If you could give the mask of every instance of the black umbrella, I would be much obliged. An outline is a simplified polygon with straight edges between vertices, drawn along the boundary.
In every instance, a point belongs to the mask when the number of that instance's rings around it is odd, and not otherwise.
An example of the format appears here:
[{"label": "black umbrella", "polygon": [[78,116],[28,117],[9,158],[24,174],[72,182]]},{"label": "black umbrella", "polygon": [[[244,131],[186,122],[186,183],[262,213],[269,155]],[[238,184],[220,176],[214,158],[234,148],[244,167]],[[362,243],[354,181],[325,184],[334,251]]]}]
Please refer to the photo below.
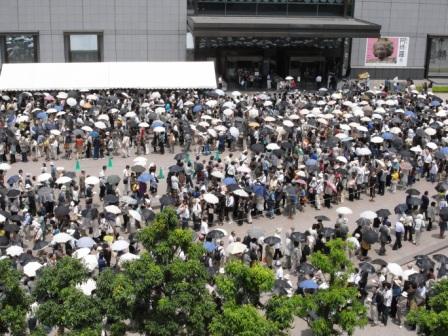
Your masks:
[{"label": "black umbrella", "polygon": [[140,174],[146,170],[145,167],[138,165],[134,166],[130,169],[133,171],[138,174]]},{"label": "black umbrella", "polygon": [[96,219],[98,216],[98,210],[95,208],[90,208],[82,210],[81,215],[82,217],[92,219]]},{"label": "black umbrella", "polygon": [[425,256],[421,258],[417,258],[416,256],[416,264],[418,268],[425,270],[429,270],[429,269],[434,267],[434,263],[433,261],[428,258],[430,257]]},{"label": "black umbrella", "polygon": [[371,224],[371,220],[363,217],[362,217],[358,219],[357,218],[356,223],[360,226],[367,226]]},{"label": "black umbrella", "polygon": [[293,146],[294,145],[290,142],[283,142],[281,145],[281,147],[287,150],[287,149],[291,149]]},{"label": "black umbrella", "polygon": [[7,196],[9,198],[15,198],[19,197],[20,193],[21,193],[20,190],[14,189],[10,189],[7,193],[6,197]]},{"label": "black umbrella", "polygon": [[410,205],[413,206],[417,206],[421,205],[422,202],[421,199],[413,196],[406,202]]},{"label": "black umbrella", "polygon": [[419,190],[412,188],[407,190],[406,189],[406,194],[412,195],[413,196],[417,196],[421,194]]},{"label": "black umbrella", "polygon": [[320,231],[319,229],[319,233],[323,236],[328,238],[333,236],[335,232],[335,229],[333,228],[327,227],[323,227]]},{"label": "black umbrella", "polygon": [[40,250],[48,246],[49,244],[49,242],[41,240],[36,242],[33,248],[33,250],[38,251],[36,250]]},{"label": "black umbrella", "polygon": [[22,216],[18,215],[14,215],[9,218],[9,219],[11,222],[20,223],[22,222],[23,218]]},{"label": "black umbrella", "polygon": [[252,227],[247,231],[247,235],[252,238],[257,238],[257,239],[261,237],[265,236],[265,232],[261,229],[256,227]]},{"label": "black umbrella", "polygon": [[383,208],[385,209],[380,209],[376,211],[377,215],[379,218],[383,218],[387,217],[391,215],[391,212],[387,209]]},{"label": "black umbrella", "polygon": [[187,155],[184,153],[179,153],[175,155],[174,158],[177,161],[182,161],[187,159]]},{"label": "black umbrella", "polygon": [[236,190],[241,189],[241,187],[237,184],[231,184],[226,186],[227,191],[232,192]]},{"label": "black umbrella", "polygon": [[59,206],[54,209],[54,215],[58,218],[60,218],[68,215],[70,211],[70,209],[68,207],[64,206]]},{"label": "black umbrella", "polygon": [[439,279],[446,275],[447,275],[448,272],[447,265],[446,263],[442,263],[439,269],[438,270],[437,278],[439,278]]},{"label": "black umbrella", "polygon": [[448,218],[448,207],[446,207],[442,208],[439,212],[439,216],[444,220],[447,220]]},{"label": "black umbrella", "polygon": [[437,184],[435,188],[438,192],[446,192],[448,189],[448,183],[446,182],[441,182]]},{"label": "black umbrella", "polygon": [[174,165],[169,167],[169,172],[172,173],[178,173],[184,170],[183,169],[181,166],[177,165]]},{"label": "black umbrella", "polygon": [[330,221],[330,218],[324,215],[317,215],[319,216],[315,216],[314,218],[319,221]]},{"label": "black umbrella", "polygon": [[0,214],[4,216],[4,217],[8,219],[9,218],[11,217],[11,214],[8,212],[0,209]]},{"label": "black umbrella", "polygon": [[445,264],[443,263],[448,263],[448,257],[446,255],[440,254],[436,254],[432,256],[433,259],[440,263]]},{"label": "black umbrella", "polygon": [[150,221],[154,220],[155,216],[155,213],[151,210],[147,208],[145,208],[141,210],[141,214],[145,221]]},{"label": "black umbrella", "polygon": [[164,206],[172,205],[175,204],[175,200],[170,196],[165,194],[159,200],[160,204]]},{"label": "black umbrella", "polygon": [[307,239],[305,234],[300,232],[294,232],[290,234],[290,239],[295,242],[306,242]]},{"label": "black umbrella", "polygon": [[103,200],[105,204],[111,205],[112,204],[117,204],[119,203],[119,199],[116,195],[110,194],[109,194],[105,196]]},{"label": "black umbrella", "polygon": [[0,236],[0,246],[3,247],[8,245],[9,243],[9,238],[5,236]]},{"label": "black umbrella", "polygon": [[288,282],[287,280],[281,279],[277,279],[274,284],[273,292],[278,295],[287,295],[288,293],[288,289],[291,289],[292,287]]},{"label": "black umbrella", "polygon": [[371,264],[376,264],[381,266],[384,267],[389,263],[383,260],[384,259],[377,258],[378,259],[374,259],[372,262],[371,260]]},{"label": "black umbrella", "polygon": [[302,274],[308,274],[310,275],[315,273],[317,269],[312,265],[308,263],[301,263],[297,268],[297,272],[301,273]]},{"label": "black umbrella", "polygon": [[34,261],[38,261],[38,259],[32,255],[27,253],[24,253],[20,255],[18,259],[20,264],[23,266],[30,262]]},{"label": "black umbrella", "polygon": [[4,226],[4,230],[7,232],[17,232],[21,229],[20,228],[17,224],[13,223],[9,223]]},{"label": "black umbrella", "polygon": [[378,233],[370,229],[363,232],[362,233],[362,240],[370,244],[372,244],[378,241]]},{"label": "black umbrella", "polygon": [[106,180],[108,184],[115,185],[119,183],[121,179],[119,176],[115,175],[111,175],[109,176],[108,176]]},{"label": "black umbrella", "polygon": [[223,230],[217,229],[213,229],[215,230],[212,230],[207,233],[207,237],[209,237],[213,239],[219,239],[224,237],[225,236],[225,232]]},{"label": "black umbrella", "polygon": [[53,190],[51,188],[47,187],[43,187],[39,189],[38,190],[38,194],[39,196],[44,198],[52,194],[53,192]]},{"label": "black umbrella", "polygon": [[251,150],[256,153],[259,153],[264,152],[264,145],[260,143],[257,143],[251,146]]},{"label": "black umbrella", "polygon": [[407,211],[407,207],[408,208],[406,204],[401,204],[397,205],[394,209],[394,213],[397,214],[403,214]]},{"label": "black umbrella", "polygon": [[269,236],[264,239],[264,243],[270,245],[274,245],[281,242],[281,239],[279,237],[273,236]]},{"label": "black umbrella", "polygon": [[365,271],[369,273],[375,273],[376,271],[375,267],[370,263],[366,262],[363,262],[359,264],[359,268],[361,271]]},{"label": "black umbrella", "polygon": [[408,281],[418,286],[421,285],[423,285],[426,281],[426,275],[422,273],[416,273],[409,275],[408,280]]}]

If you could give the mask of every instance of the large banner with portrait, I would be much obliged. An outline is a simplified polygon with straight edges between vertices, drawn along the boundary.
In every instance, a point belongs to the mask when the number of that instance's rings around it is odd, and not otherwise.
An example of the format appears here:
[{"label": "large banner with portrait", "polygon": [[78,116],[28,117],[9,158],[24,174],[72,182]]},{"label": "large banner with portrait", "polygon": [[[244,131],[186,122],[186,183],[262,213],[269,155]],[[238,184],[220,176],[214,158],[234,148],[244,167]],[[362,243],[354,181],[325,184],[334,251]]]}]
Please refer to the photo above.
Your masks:
[{"label": "large banner with portrait", "polygon": [[367,38],[365,61],[365,66],[390,67],[403,67],[407,66],[409,43],[409,37],[381,37],[379,38]]}]

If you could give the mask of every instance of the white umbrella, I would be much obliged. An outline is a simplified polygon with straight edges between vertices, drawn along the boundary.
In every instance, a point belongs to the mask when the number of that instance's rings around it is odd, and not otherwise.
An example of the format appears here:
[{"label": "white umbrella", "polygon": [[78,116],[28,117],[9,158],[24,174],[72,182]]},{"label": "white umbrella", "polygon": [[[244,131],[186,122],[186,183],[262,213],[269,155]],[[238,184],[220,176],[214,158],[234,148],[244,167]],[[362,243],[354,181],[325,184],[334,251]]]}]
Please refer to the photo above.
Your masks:
[{"label": "white umbrella", "polygon": [[212,108],[216,106],[218,103],[216,100],[210,100],[205,103],[208,107]]},{"label": "white umbrella", "polygon": [[56,243],[65,243],[69,241],[75,239],[72,236],[67,233],[63,232],[62,232],[60,233],[59,233],[54,236],[52,241]]},{"label": "white umbrella", "polygon": [[83,247],[73,252],[72,256],[77,259],[81,259],[86,256],[90,254],[91,251],[90,248],[86,247]]},{"label": "white umbrella", "polygon": [[68,98],[68,94],[65,92],[59,92],[56,97],[56,98],[61,99],[66,99]]},{"label": "white umbrella", "polygon": [[240,134],[239,129],[233,126],[231,127],[230,127],[229,131],[232,136],[236,138],[238,138]]},{"label": "white umbrella", "polygon": [[215,93],[216,93],[220,96],[224,96],[225,94],[225,92],[223,90],[219,89],[215,89]]},{"label": "white umbrella", "polygon": [[426,145],[427,147],[433,150],[437,149],[438,148],[437,144],[436,144],[433,142],[428,142]]},{"label": "white umbrella", "polygon": [[141,214],[135,210],[132,209],[128,211],[129,215],[136,220],[140,222],[142,221]]},{"label": "white umbrella", "polygon": [[137,255],[127,252],[119,257],[119,262],[118,260],[119,265],[122,265],[123,263],[139,259],[140,257],[141,256]]},{"label": "white umbrella", "polygon": [[253,108],[249,111],[249,117],[251,118],[255,118],[259,116],[259,111],[257,109]]},{"label": "white umbrella", "polygon": [[155,113],[158,114],[162,114],[166,112],[166,109],[163,107],[158,107],[155,109]]},{"label": "white umbrella", "polygon": [[264,116],[264,120],[267,122],[274,122],[276,119],[274,117],[270,116],[266,116],[265,118]]},{"label": "white umbrella", "polygon": [[348,161],[344,156],[339,156],[335,158],[337,159],[336,160],[345,164],[349,162]]},{"label": "white umbrella", "polygon": [[278,144],[274,143],[271,143],[269,144],[265,147],[269,150],[276,150],[280,149],[280,146]]},{"label": "white umbrella", "polygon": [[12,257],[16,256],[20,256],[24,251],[22,247],[20,246],[15,245],[8,247],[6,250],[6,254]]},{"label": "white umbrella", "polygon": [[245,198],[249,196],[247,192],[245,190],[241,189],[237,189],[233,191],[234,194],[240,197],[241,197]]},{"label": "white umbrella", "polygon": [[274,104],[270,101],[265,101],[263,104],[263,106],[268,107],[273,105]]},{"label": "white umbrella", "polygon": [[136,111],[131,111],[127,112],[124,116],[127,118],[135,118],[137,116],[135,112]]},{"label": "white umbrella", "polygon": [[96,281],[90,278],[88,280],[82,283],[76,285],[76,288],[83,292],[86,296],[91,296],[92,292],[97,288],[96,285]]},{"label": "white umbrella", "polygon": [[94,130],[89,126],[83,126],[80,128],[84,131],[88,132],[92,132]]},{"label": "white umbrella", "polygon": [[396,127],[392,127],[390,130],[390,132],[394,134],[398,134],[402,133],[402,130],[400,128]]},{"label": "white umbrella", "polygon": [[207,194],[204,194],[204,199],[207,203],[214,204],[218,204],[219,202],[219,201],[218,197],[213,194],[209,193],[205,193]]},{"label": "white umbrella", "polygon": [[373,137],[372,137],[370,141],[373,143],[380,144],[378,143],[383,143],[384,141],[385,140],[381,137],[377,136]]},{"label": "white umbrella", "polygon": [[73,180],[70,177],[66,176],[62,176],[58,178],[55,182],[57,184],[65,184],[70,182]]},{"label": "white umbrella", "polygon": [[367,127],[360,125],[361,126],[357,126],[357,130],[361,132],[368,132],[368,131]]},{"label": "white umbrella", "polygon": [[232,255],[240,254],[245,252],[247,248],[248,247],[244,244],[239,242],[235,242],[230,244],[229,244],[226,249],[227,254]]},{"label": "white umbrella", "polygon": [[138,124],[138,127],[144,128],[148,128],[150,125],[146,122],[142,122]]},{"label": "white umbrella", "polygon": [[35,277],[36,275],[36,271],[40,269],[43,265],[37,262],[36,262],[33,261],[26,264],[23,269],[23,272],[26,276],[31,277]]},{"label": "white umbrella", "polygon": [[367,156],[372,154],[369,148],[365,147],[361,148],[357,148],[356,151],[356,155],[361,156]]},{"label": "white umbrella", "polygon": [[219,132],[225,132],[227,129],[228,128],[223,125],[219,125],[215,127],[215,130]]},{"label": "white umbrella", "polygon": [[387,267],[388,272],[396,276],[401,276],[403,275],[403,271],[400,265],[396,263],[389,263],[388,262]]},{"label": "white umbrella", "polygon": [[284,78],[286,79],[284,80],[289,80],[287,81],[292,80],[295,79],[291,76],[288,76]]},{"label": "white umbrella", "polygon": [[19,115],[16,120],[19,123],[24,122],[28,122],[29,120],[29,116],[25,115]]},{"label": "white umbrella", "polygon": [[342,130],[348,131],[352,129],[351,128],[349,125],[345,124],[342,124],[338,127]]},{"label": "white umbrella", "polygon": [[421,153],[422,151],[422,147],[421,149],[420,145],[416,145],[418,146],[411,147],[410,150],[411,151],[417,153]]},{"label": "white umbrella", "polygon": [[[291,120],[296,120],[301,119],[299,118],[301,117],[296,114],[292,114],[287,117]],[[275,119],[274,120],[275,122]]]},{"label": "white umbrella", "polygon": [[328,125],[328,121],[324,118],[318,118],[317,121],[318,122],[324,125]]},{"label": "white umbrella", "polygon": [[238,97],[241,96],[241,92],[238,91],[234,91],[230,94],[234,97]]},{"label": "white umbrella", "polygon": [[117,240],[112,244],[111,249],[114,251],[122,251],[128,248],[129,246],[130,245],[128,241],[124,240]]},{"label": "white umbrella", "polygon": [[437,131],[433,128],[430,127],[426,128],[424,132],[428,135],[431,136],[435,135]]},{"label": "white umbrella", "polygon": [[155,100],[156,99],[160,99],[161,95],[158,91],[154,91],[156,92],[151,93],[151,99]]},{"label": "white umbrella", "polygon": [[42,173],[44,174],[40,174],[37,178],[37,181],[40,182],[45,182],[51,179],[52,177],[52,175],[48,173]]},{"label": "white umbrella", "polygon": [[234,113],[235,112],[231,109],[225,109],[223,112],[223,114],[229,117],[233,115]]},{"label": "white umbrella", "polygon": [[76,99],[71,97],[69,98],[68,98],[66,102],[67,102],[68,105],[72,107],[76,105],[77,103]]},{"label": "white umbrella", "polygon": [[91,254],[84,256],[81,260],[81,261],[85,266],[88,270],[88,271],[92,272],[96,268],[98,267],[98,261],[96,256]]},{"label": "white umbrella", "polygon": [[57,136],[60,136],[61,134],[62,133],[58,130],[54,129],[50,131],[50,134]]},{"label": "white umbrella", "polygon": [[86,99],[91,100],[97,100],[98,98],[99,97],[95,94],[91,94],[87,95]]},{"label": "white umbrella", "polygon": [[100,181],[98,177],[94,176],[90,176],[85,179],[85,183],[89,185],[94,185],[99,184]]},{"label": "white umbrella", "polygon": [[109,116],[105,114],[102,114],[98,116],[97,119],[98,120],[109,121]]},{"label": "white umbrella", "polygon": [[373,111],[376,113],[380,114],[384,114],[386,112],[384,108],[382,107],[378,107]]},{"label": "white umbrella", "polygon": [[239,172],[244,173],[250,173],[251,171],[251,170],[248,166],[244,165],[243,165],[237,168],[238,173]]},{"label": "white umbrella", "polygon": [[158,126],[156,127],[152,130],[156,133],[161,133],[165,132],[165,128],[161,126]]},{"label": "white umbrella", "polygon": [[[147,159],[144,157],[138,156],[140,157],[136,157],[133,161],[134,165],[140,165],[145,166],[147,162]],[[143,163],[145,164],[142,164]]]},{"label": "white umbrella", "polygon": [[106,212],[111,213],[116,215],[121,213],[121,211],[119,207],[115,205],[109,205],[105,207]]},{"label": "white umbrella", "polygon": [[347,138],[348,136],[347,134],[343,133],[339,133],[334,136],[341,140]]},{"label": "white umbrella", "polygon": [[340,207],[336,209],[336,212],[339,214],[345,215],[349,215],[353,213],[353,212],[350,208],[346,207]]},{"label": "white umbrella", "polygon": [[362,218],[364,218],[372,220],[376,218],[377,218],[377,214],[374,211],[368,210],[365,211],[360,214],[361,219]]},{"label": "white umbrella", "polygon": [[207,132],[213,137],[217,137],[217,132],[213,129],[208,129]]},{"label": "white umbrella", "polygon": [[410,275],[418,273],[416,270],[412,269],[408,269],[403,271],[403,275],[402,276],[404,281],[407,281]]},{"label": "white umbrella", "polygon": [[94,126],[100,129],[105,129],[107,128],[106,124],[102,121],[98,121],[94,123]]},{"label": "white umbrella", "polygon": [[223,179],[224,178],[224,174],[222,172],[218,171],[214,171],[210,174],[214,177],[219,179]]},{"label": "white umbrella", "polygon": [[288,120],[284,120],[283,123],[284,126],[289,127],[294,127],[294,123],[292,121]]},{"label": "white umbrella", "polygon": [[5,171],[9,170],[10,168],[11,170],[11,166],[7,163],[0,163],[0,170]]}]

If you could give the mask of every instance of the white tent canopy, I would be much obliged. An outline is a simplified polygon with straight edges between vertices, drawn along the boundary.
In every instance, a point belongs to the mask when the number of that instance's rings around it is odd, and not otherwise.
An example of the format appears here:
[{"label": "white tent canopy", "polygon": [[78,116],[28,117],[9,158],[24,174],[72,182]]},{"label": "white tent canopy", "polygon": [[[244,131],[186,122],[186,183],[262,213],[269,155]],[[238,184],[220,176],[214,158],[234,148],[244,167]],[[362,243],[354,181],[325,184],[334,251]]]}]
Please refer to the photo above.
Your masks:
[{"label": "white tent canopy", "polygon": [[0,90],[7,91],[71,90],[120,89],[130,88],[137,89],[216,89],[216,82],[214,62],[119,62],[109,63],[38,63],[4,64],[0,75]]}]

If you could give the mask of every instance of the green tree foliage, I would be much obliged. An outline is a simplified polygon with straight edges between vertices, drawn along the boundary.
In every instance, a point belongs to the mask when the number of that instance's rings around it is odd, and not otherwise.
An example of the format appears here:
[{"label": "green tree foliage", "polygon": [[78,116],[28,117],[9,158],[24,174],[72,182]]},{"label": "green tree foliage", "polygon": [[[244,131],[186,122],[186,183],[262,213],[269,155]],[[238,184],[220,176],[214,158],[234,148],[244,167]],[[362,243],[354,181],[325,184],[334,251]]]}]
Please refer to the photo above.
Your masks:
[{"label": "green tree foliage", "polygon": [[92,333],[92,330],[98,330],[102,319],[100,307],[94,297],[89,297],[85,295],[79,290],[74,287],[88,278],[88,272],[79,260],[74,259],[70,257],[63,257],[55,266],[43,268],[41,273],[39,274],[34,294],[39,304],[37,315],[38,319],[45,325],[51,327],[57,327],[61,333],[64,329],[69,329],[72,335],[87,335]]},{"label": "green tree foliage", "polygon": [[429,309],[423,307],[410,311],[407,316],[407,321],[412,324],[418,325],[421,332],[426,335],[437,336],[443,336],[448,335],[448,279],[444,279],[435,284],[435,285],[431,292],[431,296],[429,299]]},{"label": "green tree foliage", "polygon": [[26,315],[31,301],[29,296],[20,284],[20,273],[13,268],[9,260],[0,260],[0,334],[4,334],[9,333],[14,336],[19,335],[24,335],[26,330]]},{"label": "green tree foliage", "polygon": [[[139,232],[138,238],[147,251],[140,259],[125,264],[123,269],[119,274],[108,271],[101,274],[97,284],[97,295],[103,303],[108,319],[113,322],[127,319],[131,321],[130,327],[135,330],[150,335],[164,336],[177,335],[181,333],[192,335],[207,335],[208,327],[216,311],[215,303],[205,287],[209,276],[201,260],[204,251],[201,246],[193,242],[193,231],[179,229],[177,216],[174,210],[169,207],[158,214],[152,224]],[[179,255],[182,250],[187,260],[180,259]]]},{"label": "green tree foliage", "polygon": [[340,239],[336,239],[328,242],[329,253],[325,254],[318,252],[311,254],[311,263],[315,266],[320,269],[330,277],[329,288],[319,290],[313,294],[306,294],[298,299],[297,315],[303,318],[311,328],[314,335],[319,336],[338,335],[344,332],[351,336],[356,328],[365,326],[368,322],[366,309],[362,302],[359,300],[357,288],[350,286],[347,281],[349,272],[353,270],[353,266],[347,256],[346,252],[349,247],[346,242]]}]

